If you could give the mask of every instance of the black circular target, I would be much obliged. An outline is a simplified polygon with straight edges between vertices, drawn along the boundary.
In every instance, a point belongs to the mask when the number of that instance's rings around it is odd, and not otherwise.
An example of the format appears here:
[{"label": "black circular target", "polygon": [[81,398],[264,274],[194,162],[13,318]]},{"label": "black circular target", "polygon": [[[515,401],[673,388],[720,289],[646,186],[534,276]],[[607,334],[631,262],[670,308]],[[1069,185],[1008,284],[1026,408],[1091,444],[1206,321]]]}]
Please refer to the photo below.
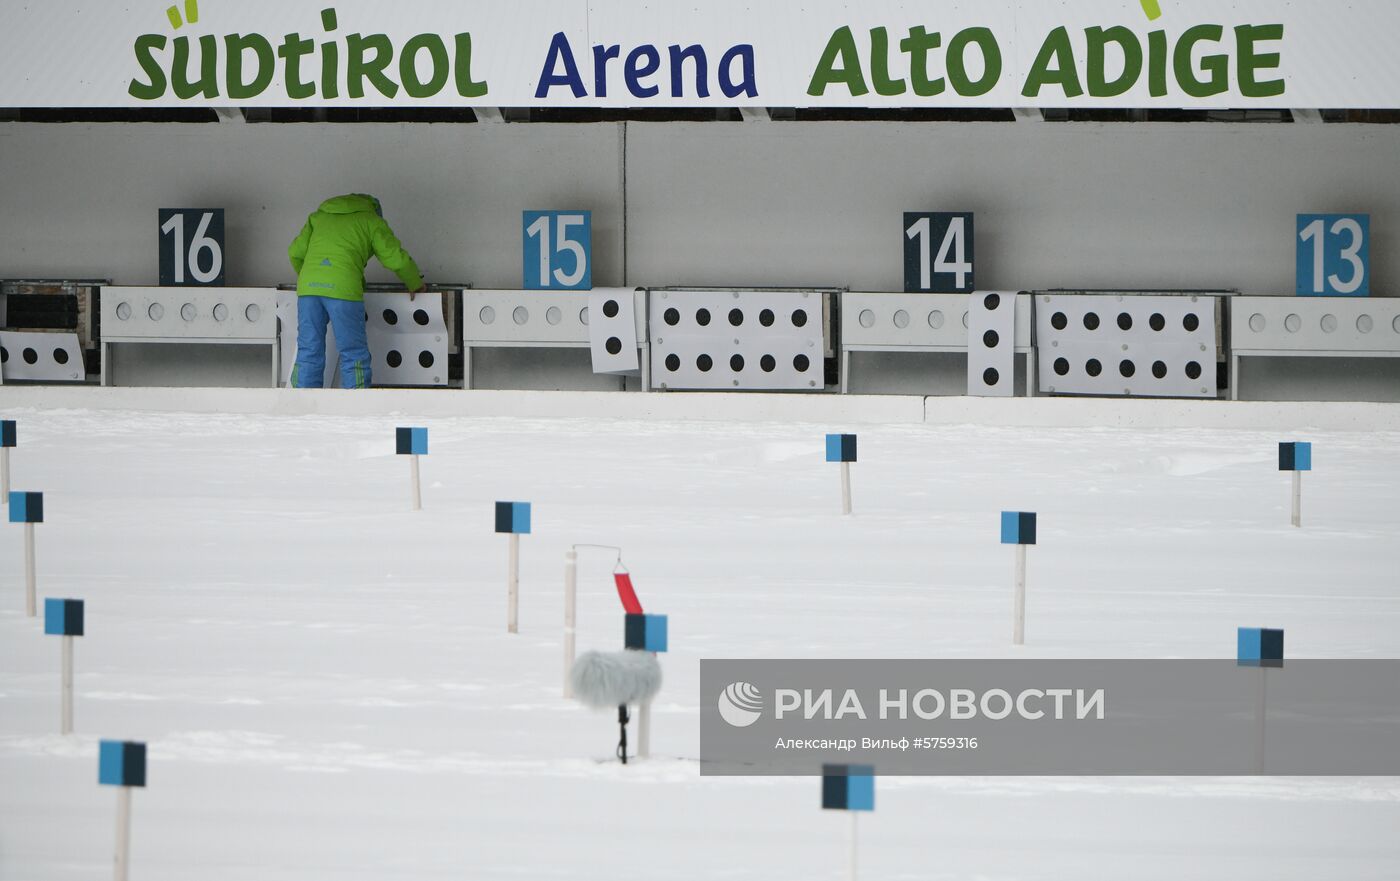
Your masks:
[{"label": "black circular target", "polygon": [[1100,375],[1102,371],[1102,364],[1096,359],[1090,359],[1085,366],[1086,373],[1091,377],[1096,377]]},{"label": "black circular target", "polygon": [[665,357],[665,366],[668,371],[674,372],[679,370],[681,363],[679,356],[673,353]]},{"label": "black circular target", "polygon": [[797,310],[793,312],[791,319],[794,326],[799,328],[804,327],[807,322],[808,318],[806,311],[802,310]]},{"label": "black circular target", "polygon": [[398,320],[397,314],[391,309],[385,309],[382,314],[382,317],[385,323],[392,326],[397,324]]},{"label": "black circular target", "polygon": [[995,293],[987,295],[984,299],[984,306],[986,310],[993,311],[999,308],[1001,301],[1000,295]]},{"label": "black circular target", "polygon": [[1189,332],[1194,332],[1199,328],[1200,322],[1199,317],[1193,313],[1187,313],[1183,319],[1183,328]]},{"label": "black circular target", "polygon": [[1149,319],[1149,327],[1155,332],[1159,332],[1163,330],[1165,326],[1165,318],[1159,313],[1153,313]]},{"label": "black circular target", "polygon": [[730,369],[734,372],[740,372],[744,369],[745,361],[742,355],[736,354],[730,358]]},{"label": "black circular target", "polygon": [[622,344],[619,338],[615,337],[609,337],[605,343],[605,348],[609,355],[618,355],[622,349]]},{"label": "black circular target", "polygon": [[7,363],[9,359],[9,353],[6,348],[0,347],[0,363]]},{"label": "black circular target", "polygon": [[418,362],[423,369],[430,369],[436,360],[430,351],[424,350],[419,353]]},{"label": "black circular target", "polygon": [[385,360],[389,367],[393,368],[397,368],[401,365],[403,360],[401,353],[396,350],[392,350],[387,353]]},{"label": "black circular target", "polygon": [[1193,361],[1186,364],[1185,371],[1187,377],[1193,380],[1199,379],[1202,374],[1202,366],[1197,362]]},{"label": "black circular target", "polygon": [[1120,362],[1119,369],[1120,375],[1126,378],[1130,378],[1134,376],[1136,369],[1133,361],[1125,359]]},{"label": "black circular target", "polygon": [[1067,316],[1062,312],[1055,312],[1051,318],[1051,324],[1054,329],[1059,330],[1063,330],[1067,327],[1068,321]]},{"label": "black circular target", "polygon": [[760,313],[759,318],[760,324],[765,327],[771,327],[776,319],[771,309],[763,309]]},{"label": "black circular target", "polygon": [[737,308],[729,310],[728,316],[728,320],[731,326],[737,327],[742,325],[744,318],[742,310]]},{"label": "black circular target", "polygon": [[984,346],[988,348],[995,348],[999,343],[999,335],[993,330],[989,330],[984,333],[983,340]]},{"label": "black circular target", "polygon": [[771,373],[776,369],[776,359],[771,355],[763,355],[760,360],[760,368],[765,372]]},{"label": "black circular target", "polygon": [[1056,359],[1053,365],[1053,369],[1057,375],[1062,376],[1067,375],[1070,369],[1070,362],[1065,358],[1061,357]]},{"label": "black circular target", "polygon": [[1124,331],[1128,331],[1132,328],[1133,322],[1132,316],[1126,312],[1122,312],[1117,317],[1117,324],[1120,329]]},{"label": "black circular target", "polygon": [[680,320],[680,313],[676,308],[672,307],[666,309],[663,315],[663,319],[668,326],[676,326]]},{"label": "black circular target", "polygon": [[1159,360],[1154,362],[1152,366],[1152,373],[1155,378],[1162,379],[1166,377],[1168,370],[1164,362]]},{"label": "black circular target", "polygon": [[1094,331],[1100,326],[1100,320],[1096,313],[1090,312],[1085,314],[1083,321],[1084,326],[1087,330]]},{"label": "black circular target", "polygon": [[701,354],[697,359],[697,368],[702,372],[709,372],[713,366],[713,359],[707,354]]},{"label": "black circular target", "polygon": [[55,362],[60,365],[67,365],[69,358],[68,352],[61,348],[56,348],[53,353],[53,357]]},{"label": "black circular target", "polygon": [[603,309],[603,314],[608,318],[615,318],[619,314],[620,308],[619,303],[615,300],[609,299],[604,302]]},{"label": "black circular target", "polygon": [[416,324],[422,326],[429,325],[430,319],[428,312],[422,309],[416,309],[413,314],[413,318]]},{"label": "black circular target", "polygon": [[793,362],[794,368],[800,373],[806,372],[811,367],[809,358],[805,355],[800,354],[794,357]]},{"label": "black circular target", "polygon": [[33,365],[37,363],[38,357],[37,351],[32,348],[25,348],[22,353],[23,360],[28,364]]},{"label": "black circular target", "polygon": [[708,326],[711,320],[710,312],[706,309],[702,308],[696,312],[696,322],[701,326]]},{"label": "black circular target", "polygon": [[999,381],[999,372],[994,368],[987,368],[983,374],[983,381],[986,386],[995,386]]}]

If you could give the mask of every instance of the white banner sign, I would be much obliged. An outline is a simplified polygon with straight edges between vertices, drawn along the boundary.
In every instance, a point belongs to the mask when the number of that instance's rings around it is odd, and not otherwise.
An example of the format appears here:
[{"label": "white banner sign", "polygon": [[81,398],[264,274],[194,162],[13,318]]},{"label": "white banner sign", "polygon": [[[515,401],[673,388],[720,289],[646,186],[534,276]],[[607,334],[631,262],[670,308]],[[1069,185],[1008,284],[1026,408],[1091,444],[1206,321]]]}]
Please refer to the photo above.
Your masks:
[{"label": "white banner sign", "polygon": [[287,2],[280,0],[75,0],[65,3],[6,1],[0,37],[0,107],[325,107],[493,106],[516,107],[987,107],[1400,108],[1400,56],[1389,43],[1400,28],[1400,3],[1390,0],[1147,0],[875,0],[855,4],[833,0],[709,0],[696,4],[651,0],[440,0]]}]

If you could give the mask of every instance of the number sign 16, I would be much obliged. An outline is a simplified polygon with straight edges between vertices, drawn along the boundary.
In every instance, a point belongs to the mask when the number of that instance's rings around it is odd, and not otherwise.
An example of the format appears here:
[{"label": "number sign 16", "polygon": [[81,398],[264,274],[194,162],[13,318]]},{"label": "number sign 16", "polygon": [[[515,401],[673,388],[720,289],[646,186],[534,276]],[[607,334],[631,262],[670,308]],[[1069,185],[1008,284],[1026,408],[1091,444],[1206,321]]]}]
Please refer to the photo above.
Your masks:
[{"label": "number sign 16", "polygon": [[1300,296],[1370,296],[1369,262],[1369,215],[1315,214],[1301,214],[1297,216],[1296,267],[1296,293]]},{"label": "number sign 16", "polygon": [[523,216],[523,275],[525,289],[591,290],[591,211],[524,211]]},{"label": "number sign 16", "polygon": [[161,286],[222,286],[224,282],[224,209],[160,209],[159,277]]},{"label": "number sign 16", "polygon": [[905,212],[904,217],[904,246],[905,292],[969,293],[974,290],[974,230],[972,213],[920,212]]}]

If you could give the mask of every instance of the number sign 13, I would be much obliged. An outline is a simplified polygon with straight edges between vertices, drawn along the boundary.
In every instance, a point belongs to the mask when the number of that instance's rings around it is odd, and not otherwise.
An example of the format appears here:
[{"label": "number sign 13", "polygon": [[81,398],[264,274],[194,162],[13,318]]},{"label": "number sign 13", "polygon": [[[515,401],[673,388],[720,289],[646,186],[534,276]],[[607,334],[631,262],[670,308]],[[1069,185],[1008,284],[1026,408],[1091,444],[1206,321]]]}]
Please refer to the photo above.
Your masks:
[{"label": "number sign 13", "polygon": [[1370,296],[1369,251],[1369,214],[1299,214],[1297,218],[1296,263],[1296,292],[1298,296]]},{"label": "number sign 13", "polygon": [[523,216],[523,277],[525,289],[591,290],[591,211],[524,211]]},{"label": "number sign 13", "polygon": [[160,209],[158,213],[159,221],[159,282],[161,286],[223,286],[225,282],[224,263],[224,209]]},{"label": "number sign 13", "polygon": [[905,292],[971,293],[974,289],[974,230],[972,213],[920,212],[905,212],[904,217]]}]

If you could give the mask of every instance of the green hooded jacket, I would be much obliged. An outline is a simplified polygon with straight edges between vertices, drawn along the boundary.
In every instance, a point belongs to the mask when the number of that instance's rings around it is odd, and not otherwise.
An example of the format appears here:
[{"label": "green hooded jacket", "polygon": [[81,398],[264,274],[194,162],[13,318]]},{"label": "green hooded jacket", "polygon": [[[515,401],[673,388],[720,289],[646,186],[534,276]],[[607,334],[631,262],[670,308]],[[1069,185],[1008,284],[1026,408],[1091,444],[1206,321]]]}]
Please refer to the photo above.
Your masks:
[{"label": "green hooded jacket", "polygon": [[364,293],[364,271],[371,255],[377,257],[382,265],[397,275],[411,291],[422,286],[420,271],[383,218],[378,200],[369,195],[351,194],[328,199],[310,216],[301,232],[291,244],[288,252],[292,265],[298,276],[297,295],[317,295],[341,300],[362,301]]}]

